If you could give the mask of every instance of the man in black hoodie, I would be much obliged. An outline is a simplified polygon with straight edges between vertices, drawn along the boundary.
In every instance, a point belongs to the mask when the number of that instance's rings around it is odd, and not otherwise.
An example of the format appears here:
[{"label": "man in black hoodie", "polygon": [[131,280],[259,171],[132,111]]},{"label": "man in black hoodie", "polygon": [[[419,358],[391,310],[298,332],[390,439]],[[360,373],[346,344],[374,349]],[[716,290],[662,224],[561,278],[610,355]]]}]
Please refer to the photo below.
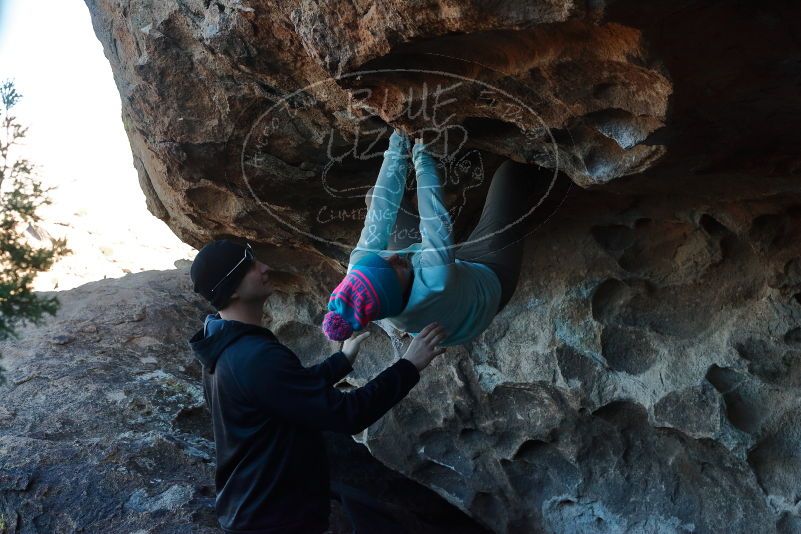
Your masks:
[{"label": "man in black hoodie", "polygon": [[327,530],[330,503],[329,470],[321,430],[355,434],[372,424],[408,394],[419,379],[419,372],[446,349],[437,347],[447,333],[434,322],[415,338],[404,356],[362,387],[346,394],[333,386],[349,372],[367,333],[345,341],[341,349],[318,365],[304,368],[295,354],[280,342],[270,330],[261,326],[263,307],[272,290],[266,265],[255,258],[251,248],[226,239],[207,244],[198,254],[190,270],[194,288],[218,310],[190,340],[191,348],[203,367],[204,398],[212,415],[216,452],[216,510],[223,530],[230,533],[315,533]]}]

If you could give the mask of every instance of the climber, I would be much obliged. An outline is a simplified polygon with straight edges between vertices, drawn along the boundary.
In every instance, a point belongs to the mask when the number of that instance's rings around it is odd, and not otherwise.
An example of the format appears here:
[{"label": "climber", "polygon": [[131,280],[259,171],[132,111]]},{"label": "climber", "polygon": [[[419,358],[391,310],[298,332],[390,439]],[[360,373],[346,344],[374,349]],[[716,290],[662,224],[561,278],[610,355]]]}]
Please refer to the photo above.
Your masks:
[{"label": "climber", "polygon": [[[523,250],[523,240],[534,218],[525,216],[531,207],[530,197],[544,181],[544,172],[533,166],[506,160],[494,174],[480,219],[469,237],[458,248],[454,244],[452,225],[433,158],[420,138],[412,148],[406,135],[396,129],[391,136],[375,186],[366,195],[368,210],[357,246],[351,253],[346,276],[330,295],[322,328],[328,339],[344,340],[374,320],[385,318],[395,327],[414,336],[433,320],[442,324],[449,333],[442,346],[453,346],[468,342],[480,334],[511,299],[519,279]],[[416,176],[418,217],[411,214],[413,208],[404,195],[410,147]],[[415,235],[421,236],[421,242],[412,242]],[[419,220],[419,234],[413,231]]]},{"label": "climber", "polygon": [[[261,326],[264,305],[272,290],[266,265],[255,258],[251,248],[226,239],[206,244],[193,261],[190,273],[195,291],[207,299],[219,312],[206,316],[203,327],[190,339],[191,348],[203,367],[202,378],[205,401],[211,414],[216,451],[216,509],[220,524],[226,532],[322,533],[327,529],[331,495],[328,464],[321,430],[355,434],[372,424],[409,393],[419,379],[419,373],[444,350],[437,347],[446,334],[441,325],[428,324],[413,341],[404,356],[359,389],[344,393],[333,385],[350,372],[367,332],[346,341],[338,351],[318,365],[303,368],[297,356],[279,341],[270,330]],[[336,495],[354,525],[355,532],[399,532],[398,528],[366,494],[339,484]]]}]

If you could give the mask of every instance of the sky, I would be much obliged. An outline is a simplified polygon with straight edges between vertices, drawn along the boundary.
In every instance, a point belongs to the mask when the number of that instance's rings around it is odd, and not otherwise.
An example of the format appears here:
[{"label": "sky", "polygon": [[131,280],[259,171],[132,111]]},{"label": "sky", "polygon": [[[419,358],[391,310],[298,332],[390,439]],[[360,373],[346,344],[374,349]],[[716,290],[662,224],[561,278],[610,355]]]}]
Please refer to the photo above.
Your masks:
[{"label": "sky", "polygon": [[[24,148],[26,156],[38,165],[43,184],[58,187],[51,195],[55,204],[43,211],[56,234],[59,228],[72,228],[68,236],[76,253],[60,267],[80,276],[60,280],[57,290],[72,287],[89,279],[122,276],[125,272],[156,268],[172,268],[176,259],[193,256],[194,249],[180,242],[163,223],[148,213],[132,160],[130,146],[122,125],[119,94],[114,83],[112,71],[92,28],[88,9],[82,0],[0,0],[0,80],[12,79],[22,98],[16,109],[19,121],[29,128]],[[36,289],[50,289],[51,279]]]}]

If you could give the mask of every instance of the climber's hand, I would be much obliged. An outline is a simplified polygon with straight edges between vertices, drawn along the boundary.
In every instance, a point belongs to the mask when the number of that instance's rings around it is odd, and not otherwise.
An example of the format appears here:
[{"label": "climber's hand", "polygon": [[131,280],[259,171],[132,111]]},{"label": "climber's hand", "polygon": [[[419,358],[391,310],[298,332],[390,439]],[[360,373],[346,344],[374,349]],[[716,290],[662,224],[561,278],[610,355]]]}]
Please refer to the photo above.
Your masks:
[{"label": "climber's hand", "polygon": [[415,145],[423,145],[421,148],[428,150],[444,136],[443,131],[439,129],[432,128],[428,129],[424,129],[419,131],[419,137],[415,137]]},{"label": "climber's hand", "polygon": [[403,357],[413,363],[418,370],[421,371],[430,364],[435,357],[444,353],[446,349],[437,345],[446,338],[446,333],[443,327],[435,322],[423,328],[420,332],[413,340]]},{"label": "climber's hand", "polygon": [[365,332],[355,337],[352,336],[343,342],[343,345],[341,350],[349,361],[352,366],[358,354],[362,342],[369,336],[370,332]]}]

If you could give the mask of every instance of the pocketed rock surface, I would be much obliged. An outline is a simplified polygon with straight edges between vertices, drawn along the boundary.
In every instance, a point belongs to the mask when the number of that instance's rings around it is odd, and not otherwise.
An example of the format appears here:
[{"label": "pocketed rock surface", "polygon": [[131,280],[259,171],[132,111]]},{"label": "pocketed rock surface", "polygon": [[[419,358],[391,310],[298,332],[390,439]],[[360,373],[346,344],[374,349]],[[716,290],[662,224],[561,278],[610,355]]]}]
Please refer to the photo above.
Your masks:
[{"label": "pocketed rock surface", "polygon": [[[797,205],[764,212],[764,204],[711,206],[701,211],[643,201],[588,215],[577,209],[574,216],[550,220],[527,245],[524,274],[516,295],[483,335],[469,345],[451,349],[432,364],[406,402],[360,437],[379,460],[429,486],[497,532],[717,532],[723,523],[730,532],[794,532],[798,518],[798,389],[801,366],[798,336],[801,313],[799,254],[801,211]],[[298,341],[316,338],[320,299],[276,295],[268,306],[280,336]],[[370,344],[401,353],[407,340],[387,325],[387,335],[376,325]],[[361,369],[351,381],[357,386],[388,362],[383,359]]]},{"label": "pocketed rock surface", "polygon": [[[480,338],[438,359],[406,402],[360,437],[376,459],[428,486],[496,532],[794,532],[801,529],[798,483],[801,467],[798,403],[801,297],[801,206],[797,136],[801,122],[798,92],[800,7],[784,2],[743,3],[602,1],[380,2],[234,0],[144,1],[85,0],[121,93],[122,114],[149,209],[186,242],[198,248],[212,238],[234,236],[250,240],[273,269],[277,293],[266,308],[280,337],[321,352],[319,326],[328,294],[343,274],[364,218],[364,194],[374,182],[390,129],[448,133],[432,141],[460,237],[476,223],[494,169],[504,157],[558,171],[549,196],[536,213],[540,223],[527,239],[522,278],[512,301]],[[351,380],[357,384],[386,364],[390,348],[398,353],[409,340],[376,324],[373,357]]]}]

